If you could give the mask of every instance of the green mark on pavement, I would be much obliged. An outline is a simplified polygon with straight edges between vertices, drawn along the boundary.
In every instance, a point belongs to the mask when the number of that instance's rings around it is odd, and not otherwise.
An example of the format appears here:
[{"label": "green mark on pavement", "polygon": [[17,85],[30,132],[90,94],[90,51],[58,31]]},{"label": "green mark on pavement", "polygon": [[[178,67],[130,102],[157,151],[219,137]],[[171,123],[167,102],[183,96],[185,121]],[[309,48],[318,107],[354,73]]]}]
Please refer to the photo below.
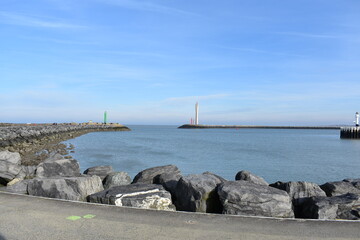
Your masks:
[{"label": "green mark on pavement", "polygon": [[81,219],[81,217],[79,216],[70,216],[66,218],[68,220],[75,221],[79,219]]},{"label": "green mark on pavement", "polygon": [[95,217],[97,215],[88,214],[86,215],[82,216],[84,217],[78,216],[70,216],[65,219],[69,220],[74,221],[78,220],[82,218],[87,219],[91,219]]}]

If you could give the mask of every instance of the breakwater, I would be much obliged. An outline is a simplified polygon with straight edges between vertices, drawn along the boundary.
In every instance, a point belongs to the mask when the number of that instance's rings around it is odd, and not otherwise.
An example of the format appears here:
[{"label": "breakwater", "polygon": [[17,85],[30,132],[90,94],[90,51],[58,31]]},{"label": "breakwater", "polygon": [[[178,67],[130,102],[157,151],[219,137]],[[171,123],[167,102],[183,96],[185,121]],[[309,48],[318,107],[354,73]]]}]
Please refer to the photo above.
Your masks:
[{"label": "breakwater", "polygon": [[340,138],[347,139],[360,139],[360,127],[342,127],[340,131]]},{"label": "breakwater", "polygon": [[20,154],[2,150],[0,154],[0,184],[5,186],[0,188],[0,192],[5,191],[43,197],[56,198],[75,201],[84,201],[95,203],[150,209],[224,214],[275,217],[280,218],[340,219],[353,220],[360,220],[359,213],[360,196],[359,179],[346,179],[342,181],[329,182],[319,185],[314,183],[301,181],[291,182],[277,182],[270,184],[261,177],[244,170],[238,172],[233,180],[227,180],[220,176],[210,172],[198,174],[183,175],[176,165],[168,165],[149,168],[138,173],[132,180],[126,172],[115,172],[111,166],[95,166],[87,169],[81,174],[78,162],[74,159],[66,159],[59,155],[52,156],[36,166],[27,167],[22,165]]},{"label": "breakwater", "polygon": [[247,128],[266,129],[340,129],[340,127],[338,126],[270,126],[250,125],[199,125],[189,124],[185,124],[183,125],[178,127],[178,128],[187,129],[203,129],[220,128],[239,129],[243,128]]},{"label": "breakwater", "polygon": [[[63,123],[61,124],[0,124],[0,151],[8,150],[12,152],[19,152],[22,157],[22,161],[24,165],[31,165],[39,163],[43,159],[47,157],[49,152],[56,151],[60,148],[64,148],[66,146],[58,144],[61,142],[90,132],[103,131],[129,131],[129,128],[120,124],[77,124],[73,123],[71,124]],[[42,151],[42,156],[40,156],[39,151]]]}]

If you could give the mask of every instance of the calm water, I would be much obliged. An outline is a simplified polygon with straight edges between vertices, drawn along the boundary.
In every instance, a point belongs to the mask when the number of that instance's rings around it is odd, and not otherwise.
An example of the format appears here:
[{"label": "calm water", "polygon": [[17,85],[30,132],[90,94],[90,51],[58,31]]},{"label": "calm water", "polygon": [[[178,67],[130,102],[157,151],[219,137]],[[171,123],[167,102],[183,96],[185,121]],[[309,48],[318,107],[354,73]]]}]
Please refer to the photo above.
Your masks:
[{"label": "calm water", "polygon": [[128,126],[133,130],[129,132],[96,132],[87,134],[67,142],[75,145],[75,152],[71,155],[79,161],[82,170],[97,165],[112,165],[115,170],[128,172],[132,178],[141,170],[151,167],[170,164],[177,165],[184,175],[209,171],[217,174],[229,180],[233,180],[237,172],[241,170],[248,170],[264,178],[271,183],[279,180],[284,181],[308,181],[320,183],[348,178],[360,178],[360,140],[340,140],[338,130],[250,129],[178,129],[174,126]]}]

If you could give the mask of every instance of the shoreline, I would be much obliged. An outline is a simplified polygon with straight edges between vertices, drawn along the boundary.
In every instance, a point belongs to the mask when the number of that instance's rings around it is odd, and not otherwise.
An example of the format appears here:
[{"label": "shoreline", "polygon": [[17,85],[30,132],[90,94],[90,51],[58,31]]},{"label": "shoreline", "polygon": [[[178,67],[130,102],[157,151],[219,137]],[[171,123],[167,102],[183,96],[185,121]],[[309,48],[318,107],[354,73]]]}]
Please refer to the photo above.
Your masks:
[{"label": "shoreline", "polygon": [[103,131],[128,131],[132,130],[122,124],[110,124],[84,123],[80,124],[74,123],[48,124],[18,124],[0,123],[0,151],[8,150],[11,152],[19,152],[22,158],[22,165],[36,165],[38,164],[48,157],[51,152],[56,152],[63,155],[67,155],[72,146],[69,147],[61,143],[64,141],[92,132]]},{"label": "shoreline", "polygon": [[[79,163],[68,155],[70,147],[66,147],[62,149],[56,149],[48,154],[56,153],[34,166],[25,166],[19,153],[6,151],[1,152],[3,168],[0,185],[6,186],[2,190],[37,196],[63,199],[67,200],[151,209],[174,211],[197,212],[236,215],[243,215],[297,219],[336,219],[359,220],[359,210],[353,210],[360,202],[360,179],[347,179],[325,183],[321,185],[312,182],[298,181],[268,183],[263,178],[245,170],[238,171],[234,180],[227,180],[220,176],[210,172],[195,174],[183,175],[176,165],[159,166],[145,169],[138,173],[132,180],[126,172],[115,172],[111,166],[93,166],[81,173]],[[115,129],[102,125],[87,127],[81,125],[76,128],[67,128],[62,125],[60,129],[67,135],[60,135],[69,139],[76,132],[81,135],[91,131],[110,131]],[[25,139],[24,134],[32,128],[19,127],[13,134]],[[114,128],[123,132],[127,127],[120,125]],[[59,134],[59,126],[55,125],[50,128]],[[36,135],[36,131],[28,135],[29,139]],[[330,210],[335,208],[339,208],[335,214]],[[57,134],[53,141],[60,141]],[[65,154],[57,154],[60,150],[64,150]],[[47,129],[48,125],[37,127]],[[237,197],[247,195],[246,199]],[[49,139],[41,138],[41,142]],[[0,133],[5,130],[0,127]]]},{"label": "shoreline", "polygon": [[214,128],[235,129],[247,129],[251,128],[256,129],[331,129],[338,130],[342,127],[338,126],[272,126],[252,125],[204,125],[200,124],[200,125],[189,124],[185,124],[178,127],[180,129],[210,129]]}]

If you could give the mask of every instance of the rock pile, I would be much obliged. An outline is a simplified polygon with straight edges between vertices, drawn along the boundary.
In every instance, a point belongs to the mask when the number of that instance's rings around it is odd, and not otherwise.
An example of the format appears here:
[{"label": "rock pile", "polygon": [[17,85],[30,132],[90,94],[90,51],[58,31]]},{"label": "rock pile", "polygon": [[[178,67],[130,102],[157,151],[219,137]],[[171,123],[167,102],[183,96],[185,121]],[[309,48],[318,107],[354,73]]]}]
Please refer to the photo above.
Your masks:
[{"label": "rock pile", "polygon": [[360,219],[360,179],[348,179],[336,182],[329,182],[319,186],[315,183],[303,182],[277,182],[269,185],[263,178],[246,171],[241,171],[236,174],[235,181],[228,181],[212,173],[208,172],[183,176],[177,167],[173,165],[162,166],[146,169],[137,174],[133,181],[126,172],[114,172],[111,166],[98,166],[90,168],[81,173],[78,162],[73,159],[66,159],[58,154],[53,154],[43,162],[35,166],[22,166],[20,154],[2,150],[0,154],[0,184],[5,185],[1,190],[46,197],[89,202],[150,209],[188,211],[197,212],[286,218],[343,219],[356,220]]},{"label": "rock pile", "polygon": [[48,158],[50,153],[56,150],[66,153],[67,146],[58,143],[81,135],[89,132],[100,131],[127,131],[131,129],[119,124],[99,124],[95,125],[81,124],[56,124],[52,125],[48,124],[32,125],[17,125],[12,125],[0,126],[0,151],[8,150],[12,152],[18,152],[22,157],[22,165],[37,165],[46,158]]}]

